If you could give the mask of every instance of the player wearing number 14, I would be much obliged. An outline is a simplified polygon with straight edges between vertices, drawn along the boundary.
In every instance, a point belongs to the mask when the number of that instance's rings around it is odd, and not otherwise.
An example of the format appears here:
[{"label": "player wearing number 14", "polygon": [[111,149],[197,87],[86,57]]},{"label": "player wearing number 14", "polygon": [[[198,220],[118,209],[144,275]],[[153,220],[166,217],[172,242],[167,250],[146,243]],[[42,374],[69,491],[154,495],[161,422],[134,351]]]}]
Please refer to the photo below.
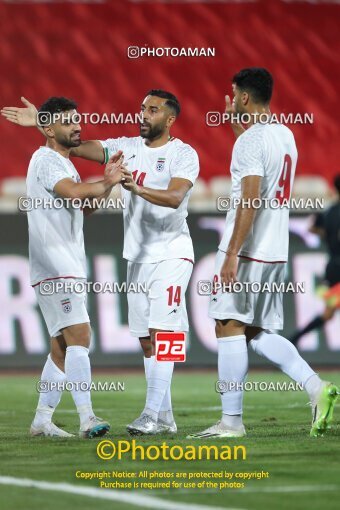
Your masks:
[{"label": "player wearing number 14", "polygon": [[162,90],[150,90],[141,104],[141,115],[140,136],[112,138],[99,142],[86,142],[75,151],[75,155],[91,159],[107,161],[118,147],[123,151],[126,170],[121,184],[125,207],[123,211],[124,223],[124,242],[123,257],[128,260],[127,283],[145,282],[147,289],[145,293],[128,293],[128,321],[131,334],[139,339],[143,350],[147,389],[145,406],[140,415],[126,427],[130,435],[153,434],[164,432],[176,433],[177,428],[173,415],[170,389],[174,365],[173,361],[158,362],[155,358],[154,340],[156,332],[165,331],[183,332],[188,331],[188,324],[185,295],[193,267],[194,254],[192,241],[186,220],[188,201],[194,184],[199,172],[199,162],[197,153],[191,146],[170,135],[170,129],[180,113],[180,104],[173,94]]}]

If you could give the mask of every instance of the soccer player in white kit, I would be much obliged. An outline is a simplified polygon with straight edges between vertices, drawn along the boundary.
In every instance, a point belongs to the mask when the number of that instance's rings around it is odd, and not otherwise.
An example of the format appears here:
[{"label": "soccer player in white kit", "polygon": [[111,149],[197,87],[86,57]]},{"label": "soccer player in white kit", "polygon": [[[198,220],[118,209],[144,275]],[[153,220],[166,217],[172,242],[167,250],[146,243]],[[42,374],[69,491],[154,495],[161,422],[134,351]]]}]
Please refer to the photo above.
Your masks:
[{"label": "soccer player in white kit", "polygon": [[[35,290],[39,305],[51,338],[51,350],[44,367],[41,377],[43,390],[40,394],[37,409],[30,431],[32,436],[48,436],[71,437],[72,435],[57,427],[52,421],[52,417],[61,397],[64,382],[72,383],[71,393],[80,418],[79,437],[88,438],[103,436],[110,428],[109,423],[95,416],[92,408],[90,388],[91,382],[91,372],[89,356],[89,349],[91,334],[90,321],[86,308],[86,292],[72,292],[72,283],[86,281],[86,260],[83,233],[83,216],[95,211],[90,207],[81,208],[66,201],[60,208],[60,202],[53,206],[53,202],[56,198],[81,200],[96,198],[106,198],[114,185],[121,181],[123,169],[121,151],[114,155],[107,164],[103,180],[93,183],[82,183],[79,174],[69,158],[71,149],[80,145],[81,141],[80,135],[81,129],[76,117],[76,102],[62,97],[51,97],[39,108],[45,123],[42,130],[47,139],[47,145],[39,148],[33,155],[29,165],[27,177],[27,196],[32,200],[32,209],[28,211],[29,235],[29,258],[31,283]],[[9,108],[4,110],[8,120],[24,125],[20,122],[16,122],[17,110]],[[53,292],[55,282],[68,284],[68,288]]]},{"label": "soccer player in white kit", "polygon": [[192,242],[186,220],[188,202],[192,187],[199,173],[199,162],[197,153],[190,145],[170,136],[170,129],[180,112],[180,106],[174,94],[161,90],[150,90],[141,106],[142,120],[139,137],[125,137],[98,142],[94,141],[86,142],[72,152],[76,155],[101,162],[105,161],[119,149],[123,151],[126,168],[124,173],[123,198],[127,201],[124,211],[124,244],[123,257],[128,260],[127,283],[146,283],[147,293],[128,293],[128,320],[131,334],[139,338],[143,350],[147,389],[145,406],[140,416],[126,427],[128,432],[133,435],[167,432],[175,433],[177,428],[173,415],[170,388],[174,365],[172,361],[156,362],[155,357],[155,335],[157,331],[189,331],[185,295],[193,267],[194,255]]},{"label": "soccer player in white kit", "polygon": [[[271,198],[283,204],[284,199],[289,199],[293,183],[297,158],[297,151],[293,134],[285,125],[270,122],[269,105],[272,93],[273,79],[269,72],[262,68],[248,68],[240,71],[233,77],[233,108],[227,95],[227,113],[248,114],[249,126],[245,131],[240,123],[233,126],[237,139],[233,149],[231,165],[232,186],[231,201],[244,200],[238,207],[232,207],[227,214],[224,233],[216,256],[214,281],[218,282],[211,296],[209,315],[216,320],[216,334],[218,342],[218,372],[221,383],[222,418],[214,426],[188,437],[201,439],[221,437],[240,437],[246,434],[242,419],[243,384],[248,370],[247,341],[253,350],[273,363],[293,379],[303,385],[310,398],[313,410],[311,436],[318,436],[325,432],[332,417],[333,408],[338,392],[336,386],[321,379],[301,357],[290,341],[271,331],[283,329],[283,314],[282,293],[267,292],[257,293],[249,291],[233,292],[228,289],[234,282],[268,284],[284,282],[288,255],[289,229],[289,211],[287,207],[270,207]],[[259,199],[263,200],[261,208],[257,209]]]},{"label": "soccer player in white kit", "polygon": [[[130,434],[155,434],[161,432],[176,433],[177,427],[173,416],[170,388],[174,365],[172,361],[156,362],[154,352],[155,332],[160,331],[189,331],[185,299],[185,294],[192,271],[194,259],[193,245],[186,220],[188,202],[192,187],[199,173],[199,162],[197,153],[190,145],[170,136],[170,130],[180,111],[179,101],[172,93],[157,89],[149,91],[141,105],[140,137],[124,137],[102,141],[86,141],[71,149],[71,156],[77,156],[102,163],[107,162],[111,155],[119,150],[123,151],[125,170],[123,174],[124,181],[122,190],[126,205],[123,211],[124,221],[124,244],[123,257],[128,260],[127,283],[144,283],[148,289],[146,293],[128,293],[128,320],[131,334],[139,338],[143,350],[147,389],[145,408],[139,417],[126,427]],[[1,111],[7,119],[21,125],[36,126],[36,108],[23,97],[26,108],[6,108]]]}]

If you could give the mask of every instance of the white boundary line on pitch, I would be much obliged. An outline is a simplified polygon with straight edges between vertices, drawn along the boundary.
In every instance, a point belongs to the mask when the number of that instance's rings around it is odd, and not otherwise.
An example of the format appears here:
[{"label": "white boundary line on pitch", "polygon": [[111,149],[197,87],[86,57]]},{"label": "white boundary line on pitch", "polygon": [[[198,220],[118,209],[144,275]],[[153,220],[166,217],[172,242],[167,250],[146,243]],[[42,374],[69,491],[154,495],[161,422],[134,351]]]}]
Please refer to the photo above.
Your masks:
[{"label": "white boundary line on pitch", "polygon": [[[245,493],[290,493],[309,492],[340,491],[340,485],[303,485],[299,486],[278,486],[258,488],[254,487],[248,487],[236,489],[233,490],[233,494],[241,495]],[[209,489],[201,490],[198,492],[194,490],[190,490],[176,489],[176,494],[194,494],[198,495],[202,493],[216,493],[216,489]],[[152,492],[155,494],[161,494],[161,491],[157,490]]]},{"label": "white boundary line on pitch", "polygon": [[[176,412],[189,411],[193,411],[201,414],[202,411],[221,411],[221,406],[211,406],[209,407],[176,407]],[[77,411],[75,407],[74,409],[57,409],[58,414],[72,414],[77,415]],[[285,406],[280,404],[276,408],[284,409],[300,407],[301,409],[301,404],[293,404],[295,405],[290,404]],[[258,408],[268,409],[268,405],[262,404],[264,405],[250,406],[244,405],[243,407],[246,409],[260,409]],[[106,413],[107,409],[96,408],[96,412]],[[0,414],[8,415],[8,410],[4,411],[0,411]]]},{"label": "white boundary line on pitch", "polygon": [[306,485],[296,486],[284,486],[256,488],[257,487],[251,488],[245,488],[243,492],[252,493],[257,493],[255,492],[264,493],[292,493],[303,492],[336,491],[340,491],[340,485]]},{"label": "white boundary line on pitch", "polygon": [[123,492],[115,490],[108,490],[83,486],[77,486],[66,483],[59,483],[42,481],[38,481],[30,479],[0,476],[0,484],[5,485],[11,485],[19,487],[25,487],[34,488],[42,490],[61,492],[107,500],[115,501],[141,507],[146,507],[150,509],[165,510],[245,510],[238,508],[225,508],[211,506],[183,503],[164,500],[160,498],[140,494],[136,494],[132,492]]}]

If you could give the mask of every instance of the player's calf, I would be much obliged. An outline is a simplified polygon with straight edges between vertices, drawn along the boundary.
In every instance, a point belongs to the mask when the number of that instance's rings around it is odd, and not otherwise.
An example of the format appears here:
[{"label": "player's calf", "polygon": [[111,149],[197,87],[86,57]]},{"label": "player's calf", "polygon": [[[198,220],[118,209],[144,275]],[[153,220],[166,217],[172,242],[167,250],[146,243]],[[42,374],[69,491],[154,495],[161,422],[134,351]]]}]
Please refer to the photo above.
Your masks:
[{"label": "player's calf", "polygon": [[92,406],[91,395],[91,369],[88,348],[90,344],[91,330],[89,323],[84,323],[71,326],[64,329],[63,333],[67,346],[65,360],[65,373],[68,382],[72,383],[72,388],[71,393],[79,414],[80,422],[80,429],[79,436],[85,438],[91,438],[103,435],[109,431],[110,427],[109,423],[95,416]]}]

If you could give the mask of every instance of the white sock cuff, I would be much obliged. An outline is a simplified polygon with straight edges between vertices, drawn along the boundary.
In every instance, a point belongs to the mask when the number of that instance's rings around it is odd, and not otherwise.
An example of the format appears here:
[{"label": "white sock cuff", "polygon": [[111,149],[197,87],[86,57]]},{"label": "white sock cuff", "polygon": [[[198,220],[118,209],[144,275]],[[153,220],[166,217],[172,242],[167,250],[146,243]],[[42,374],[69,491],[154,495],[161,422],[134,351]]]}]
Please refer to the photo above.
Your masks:
[{"label": "white sock cuff", "polygon": [[228,413],[224,412],[222,412],[222,421],[224,417],[229,417],[240,416],[240,420],[242,421],[243,410],[242,407],[238,410],[234,410],[230,412],[228,410]]},{"label": "white sock cuff", "polygon": [[256,342],[255,338],[257,337],[253,338],[253,339],[249,341],[248,346],[249,347],[256,353],[257,352],[256,349]]},{"label": "white sock cuff", "polygon": [[144,363],[145,373],[146,379],[148,379],[150,366],[151,364],[154,360],[154,356],[152,356],[148,358],[144,356],[143,361],[144,359]]},{"label": "white sock cuff", "polygon": [[244,335],[237,335],[235,336],[222,337],[216,339],[218,340],[216,341],[221,342],[236,342],[241,340],[245,340],[246,338],[246,336]]},{"label": "white sock cuff", "polygon": [[52,365],[53,370],[54,370],[59,374],[57,375],[63,376],[66,380],[66,375],[54,362],[51,356],[51,354],[48,354],[47,358],[48,362]]},{"label": "white sock cuff", "polygon": [[272,333],[275,334],[270,330],[262,330],[251,340],[250,341],[248,344],[255,353],[257,353],[257,348],[256,350],[257,344],[257,342],[267,335]]},{"label": "white sock cuff", "polygon": [[71,352],[86,353],[88,356],[89,352],[89,348],[85,347],[86,346],[75,345],[73,346],[71,346],[67,347],[66,352],[70,353]]},{"label": "white sock cuff", "polygon": [[221,353],[224,351],[230,353],[228,354],[246,352],[247,350],[246,335],[238,335],[234,336],[218,338],[218,349]]}]

